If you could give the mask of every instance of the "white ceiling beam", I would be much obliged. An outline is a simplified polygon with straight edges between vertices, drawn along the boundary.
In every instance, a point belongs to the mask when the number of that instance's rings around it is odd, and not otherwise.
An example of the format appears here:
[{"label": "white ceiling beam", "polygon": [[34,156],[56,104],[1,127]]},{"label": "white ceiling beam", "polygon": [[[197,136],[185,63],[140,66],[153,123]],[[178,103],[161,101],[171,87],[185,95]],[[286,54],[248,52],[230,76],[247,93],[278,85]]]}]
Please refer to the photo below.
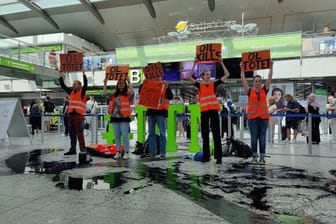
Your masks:
[{"label": "white ceiling beam", "polygon": [[7,20],[0,16],[0,24],[1,24],[17,34],[19,33],[15,28],[15,27],[10,24]]},{"label": "white ceiling beam", "polygon": [[93,4],[88,0],[79,0],[83,6],[84,6],[99,20],[101,24],[105,24],[105,22],[102,16]]},{"label": "white ceiling beam", "polygon": [[18,0],[18,2],[22,3],[22,4],[31,9],[31,10],[36,12],[43,18],[57,29],[59,29],[59,27],[56,22],[52,19],[48,13],[47,13],[37,5],[35,3],[31,2],[28,0]]},{"label": "white ceiling beam", "polygon": [[149,14],[152,16],[150,17],[156,18],[156,13],[151,0],[143,0],[143,4],[144,3],[146,7],[149,12]]}]

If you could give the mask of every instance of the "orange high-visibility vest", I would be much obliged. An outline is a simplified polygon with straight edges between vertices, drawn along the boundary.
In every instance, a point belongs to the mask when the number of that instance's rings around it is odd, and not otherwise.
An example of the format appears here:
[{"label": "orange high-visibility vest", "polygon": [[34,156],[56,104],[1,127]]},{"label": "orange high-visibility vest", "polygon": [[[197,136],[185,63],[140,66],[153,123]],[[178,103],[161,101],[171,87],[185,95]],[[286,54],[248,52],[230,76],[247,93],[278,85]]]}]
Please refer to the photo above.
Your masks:
[{"label": "orange high-visibility vest", "polygon": [[[130,101],[129,96],[120,95],[120,113],[122,116],[123,117],[129,117],[131,114],[131,105]],[[116,98],[114,97],[110,100],[109,105],[109,107],[108,112],[111,116],[114,108],[114,103]]]},{"label": "orange high-visibility vest", "polygon": [[260,118],[263,119],[269,119],[270,116],[268,110],[267,104],[266,93],[264,89],[262,87],[259,92],[260,95],[258,100],[258,97],[255,88],[251,88],[250,93],[248,100],[248,106],[247,110],[248,114],[247,115],[248,119]]},{"label": "orange high-visibility vest", "polygon": [[82,92],[82,90],[77,91],[79,92],[71,91],[71,93],[69,99],[69,107],[68,112],[70,113],[74,111],[75,111],[79,114],[83,115],[85,113],[86,109],[86,98],[84,95],[83,99],[81,98]]},{"label": "orange high-visibility vest", "polygon": [[165,97],[165,96],[167,89],[165,86],[163,93],[163,94],[160,100],[159,105],[159,110],[164,110],[162,109],[167,110],[168,110],[170,102],[170,100]]},{"label": "orange high-visibility vest", "polygon": [[201,112],[211,110],[215,110],[220,111],[220,107],[215,94],[214,91],[214,84],[215,83],[211,82],[207,85],[204,83],[200,83],[199,97],[200,109]]}]

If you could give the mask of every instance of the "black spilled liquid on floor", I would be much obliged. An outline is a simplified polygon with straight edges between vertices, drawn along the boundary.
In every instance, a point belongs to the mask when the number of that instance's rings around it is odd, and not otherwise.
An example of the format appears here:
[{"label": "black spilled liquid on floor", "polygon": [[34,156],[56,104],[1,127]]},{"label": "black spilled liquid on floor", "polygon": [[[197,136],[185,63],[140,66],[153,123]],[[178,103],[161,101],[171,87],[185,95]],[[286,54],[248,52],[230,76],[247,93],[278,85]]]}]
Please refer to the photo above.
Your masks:
[{"label": "black spilled liquid on floor", "polygon": [[[277,214],[272,214],[271,204],[267,200],[267,195],[268,191],[274,188],[300,188],[323,190],[326,194],[320,197],[328,197],[336,195],[336,181],[314,175],[309,175],[304,169],[297,169],[289,167],[269,165],[258,165],[247,162],[238,162],[222,165],[226,167],[222,175],[216,174],[212,174],[196,175],[182,171],[181,167],[185,161],[174,158],[169,162],[169,167],[148,165],[139,159],[112,163],[99,163],[99,166],[107,166],[126,167],[135,171],[136,177],[128,175],[128,171],[113,172],[98,176],[89,176],[82,177],[77,175],[72,176],[71,172],[63,172],[75,168],[84,168],[98,166],[96,165],[79,166],[75,161],[42,161],[41,156],[49,153],[53,153],[58,150],[52,149],[38,149],[27,153],[19,153],[14,155],[6,160],[6,165],[16,173],[34,173],[51,175],[56,187],[78,190],[91,189],[112,189],[117,188],[131,181],[148,180],[139,182],[137,186],[130,189],[126,189],[123,193],[128,194],[138,191],[156,184],[160,184],[189,199],[211,212],[219,216],[232,223],[275,223],[274,218]],[[224,195],[239,194],[242,198],[238,203],[227,200]],[[282,185],[281,182],[272,181],[273,179],[291,182],[291,180],[303,180],[303,184]],[[330,171],[331,175],[335,175],[336,171]],[[165,161],[158,162],[165,164]],[[319,223],[315,221],[312,223]]]}]

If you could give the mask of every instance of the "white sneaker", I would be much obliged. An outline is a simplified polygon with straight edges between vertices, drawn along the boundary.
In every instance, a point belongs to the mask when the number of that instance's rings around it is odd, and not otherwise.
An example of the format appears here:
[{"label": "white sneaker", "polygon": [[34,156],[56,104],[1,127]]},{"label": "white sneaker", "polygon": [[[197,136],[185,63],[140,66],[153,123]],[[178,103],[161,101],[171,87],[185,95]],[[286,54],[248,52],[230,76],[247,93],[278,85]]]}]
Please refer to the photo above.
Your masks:
[{"label": "white sneaker", "polygon": [[125,160],[129,159],[129,153],[127,152],[125,152],[123,158]]},{"label": "white sneaker", "polygon": [[120,151],[119,153],[118,151],[114,157],[116,159],[120,159],[121,157]]}]

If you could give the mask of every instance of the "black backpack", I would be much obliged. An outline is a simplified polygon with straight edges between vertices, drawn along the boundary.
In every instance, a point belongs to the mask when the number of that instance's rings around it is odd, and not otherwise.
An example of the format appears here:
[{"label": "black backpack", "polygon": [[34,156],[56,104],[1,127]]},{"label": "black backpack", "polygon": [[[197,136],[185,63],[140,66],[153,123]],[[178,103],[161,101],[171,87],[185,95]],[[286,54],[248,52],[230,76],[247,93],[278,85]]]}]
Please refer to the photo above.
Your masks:
[{"label": "black backpack", "polygon": [[[132,153],[136,155],[141,155],[141,158],[145,157],[148,153],[149,155],[149,139],[148,137],[144,143],[137,142],[135,149],[134,153],[133,151]],[[156,146],[157,152],[156,150],[156,155],[159,155],[160,153],[160,136],[158,135],[156,135]]]},{"label": "black backpack", "polygon": [[252,156],[252,150],[250,146],[244,142],[239,140],[236,140],[232,138],[230,139],[229,148],[229,155],[233,154],[233,155],[244,158],[248,158]]},{"label": "black backpack", "polygon": [[35,115],[36,116],[41,115],[41,112],[39,106],[32,106],[31,111],[30,109],[30,113],[31,115]]},{"label": "black backpack", "polygon": [[55,106],[55,104],[53,102],[47,101],[45,103],[45,110],[46,112],[50,112],[50,113],[54,112]]}]

